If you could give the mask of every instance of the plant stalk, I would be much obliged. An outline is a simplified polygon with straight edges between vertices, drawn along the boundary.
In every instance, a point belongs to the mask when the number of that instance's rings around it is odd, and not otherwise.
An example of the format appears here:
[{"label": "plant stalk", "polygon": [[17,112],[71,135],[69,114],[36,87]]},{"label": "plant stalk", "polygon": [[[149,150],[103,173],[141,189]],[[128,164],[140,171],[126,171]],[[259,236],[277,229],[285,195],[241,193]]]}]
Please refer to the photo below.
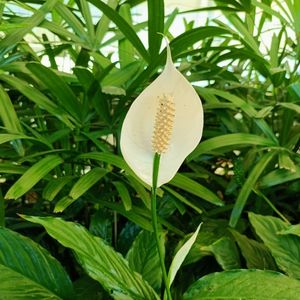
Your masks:
[{"label": "plant stalk", "polygon": [[268,198],[261,192],[259,190],[253,189],[255,193],[266,201],[267,203],[280,218],[285,222],[290,225],[291,225],[291,224],[287,218],[282,214]]},{"label": "plant stalk", "polygon": [[151,196],[151,203],[152,223],[157,247],[159,255],[160,262],[163,278],[164,283],[168,300],[172,300],[170,289],[168,285],[167,274],[164,259],[163,249],[161,248],[157,217],[156,197],[157,187],[157,182],[159,170],[160,158],[160,154],[156,153],[155,152],[153,163],[152,183]]},{"label": "plant stalk", "polygon": [[5,202],[4,198],[2,194],[2,190],[0,188],[0,226],[4,227],[5,225]]}]

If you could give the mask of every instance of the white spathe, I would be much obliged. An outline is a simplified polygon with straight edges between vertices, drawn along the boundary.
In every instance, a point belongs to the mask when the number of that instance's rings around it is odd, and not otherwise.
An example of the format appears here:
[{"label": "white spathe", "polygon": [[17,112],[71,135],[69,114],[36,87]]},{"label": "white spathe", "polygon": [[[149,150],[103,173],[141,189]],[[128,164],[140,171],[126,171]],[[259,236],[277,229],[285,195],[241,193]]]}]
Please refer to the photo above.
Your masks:
[{"label": "white spathe", "polygon": [[154,152],[152,145],[152,140],[155,122],[155,117],[158,110],[159,97],[165,94],[173,97],[175,104],[175,113],[174,122],[170,139],[169,146],[166,152],[161,154],[157,186],[160,186],[173,178],[186,157],[191,153],[200,141],[203,129],[203,110],[201,100],[192,86],[180,72],[175,67],[172,61],[169,45],[167,47],[167,62],[164,70],[136,99],[132,104],[124,120],[121,132],[120,143],[121,149],[124,159],[137,176],[148,185],[152,186],[152,176]]}]

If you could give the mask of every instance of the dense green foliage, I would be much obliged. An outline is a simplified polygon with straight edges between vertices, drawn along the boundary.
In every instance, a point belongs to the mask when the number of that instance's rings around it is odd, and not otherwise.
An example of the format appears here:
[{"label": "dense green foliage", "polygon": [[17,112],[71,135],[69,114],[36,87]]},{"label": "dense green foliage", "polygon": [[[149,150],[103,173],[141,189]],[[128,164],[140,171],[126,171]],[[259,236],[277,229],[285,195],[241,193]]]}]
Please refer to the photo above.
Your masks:
[{"label": "dense green foliage", "polygon": [[[157,77],[167,58],[159,31],[169,38],[174,61],[179,69],[194,86],[204,104],[205,122],[202,142],[187,159],[173,180],[158,190],[158,211],[161,228],[161,246],[165,252],[167,267],[173,266],[175,279],[171,288],[174,299],[217,299],[297,299],[300,288],[300,232],[299,228],[300,160],[300,2],[296,0],[215,0],[213,5],[186,12],[186,16],[196,12],[216,12],[218,17],[208,18],[203,26],[197,27],[194,22],[185,22],[185,33],[172,36],[172,24],[183,15],[176,10],[166,15],[163,0],[147,0],[148,19],[139,23],[134,22],[134,8],[145,1],[92,0],[0,1],[0,193],[0,299],[56,299],[159,299],[163,296],[162,279],[151,223],[149,187],[144,185],[129,168],[120,153],[119,140],[121,125],[129,106],[139,93]],[[194,244],[179,270],[178,252],[202,221],[202,226]],[[60,62],[63,56],[74,66],[70,72],[63,71]],[[140,39],[144,32],[148,32],[148,46]]]}]

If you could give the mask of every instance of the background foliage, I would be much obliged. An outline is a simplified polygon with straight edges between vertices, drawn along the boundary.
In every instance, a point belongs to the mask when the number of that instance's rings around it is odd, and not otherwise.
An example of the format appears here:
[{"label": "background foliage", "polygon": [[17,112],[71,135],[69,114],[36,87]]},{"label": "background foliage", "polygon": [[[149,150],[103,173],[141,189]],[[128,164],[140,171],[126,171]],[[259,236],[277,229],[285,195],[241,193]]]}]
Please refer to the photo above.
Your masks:
[{"label": "background foliage", "polygon": [[[165,52],[160,32],[169,37],[173,58],[179,69],[194,86],[203,101],[205,112],[204,139],[189,157],[173,180],[159,190],[159,221],[162,227],[161,242],[169,266],[177,251],[202,221],[200,232],[172,286],[174,299],[212,299],[225,296],[251,298],[275,295],[281,299],[296,299],[300,288],[299,242],[299,206],[297,197],[300,193],[299,149],[300,145],[300,83],[299,79],[300,37],[300,5],[298,0],[217,0],[210,6],[186,12],[217,11],[220,17],[206,20],[205,26],[197,27],[194,22],[185,22],[185,33],[172,36],[172,23],[182,14],[177,10],[165,15],[163,0],[147,1],[148,20],[134,24],[133,9],[144,1],[48,0],[0,1],[1,30],[0,53],[0,222],[0,244],[1,296],[7,299],[28,299],[27,290],[34,299],[67,299],[71,298],[106,299],[111,296],[116,299],[158,299],[161,295],[161,275],[151,226],[149,189],[132,172],[122,158],[119,148],[120,127],[127,110],[137,95],[158,76],[165,61]],[[64,72],[60,66],[61,56],[67,56],[74,66],[70,72]],[[147,44],[140,38],[146,31],[148,36]],[[227,281],[231,281],[231,289],[225,286]],[[96,10],[100,17],[92,15]]]}]

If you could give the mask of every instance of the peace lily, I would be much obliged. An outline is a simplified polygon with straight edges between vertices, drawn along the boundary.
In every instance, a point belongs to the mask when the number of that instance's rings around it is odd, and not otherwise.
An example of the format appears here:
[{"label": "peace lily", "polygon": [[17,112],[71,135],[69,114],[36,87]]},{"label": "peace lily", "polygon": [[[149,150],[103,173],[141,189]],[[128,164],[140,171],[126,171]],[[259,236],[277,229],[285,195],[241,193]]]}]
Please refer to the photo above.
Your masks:
[{"label": "peace lily", "polygon": [[159,75],[155,81],[142,92],[132,104],[124,120],[121,132],[121,141],[120,139],[121,150],[125,160],[138,177],[152,187],[151,192],[151,203],[152,223],[159,255],[161,268],[166,291],[165,295],[168,300],[172,299],[170,288],[171,282],[167,274],[164,262],[164,252],[160,244],[160,240],[156,208],[156,196],[157,188],[172,179],[188,154],[192,152],[199,142],[201,138],[203,129],[203,111],[201,101],[199,97],[191,85],[179,71],[175,67],[172,61],[169,45],[167,43],[167,58],[166,65],[163,72]]},{"label": "peace lily", "polygon": [[153,161],[155,153],[160,156],[158,177],[157,182],[157,188],[172,179],[187,156],[192,152],[199,142],[201,138],[203,129],[203,110],[200,98],[192,86],[181,73],[177,70],[172,61],[170,49],[167,44],[167,58],[164,70],[136,99],[131,106],[124,120],[121,132],[120,146],[124,159],[139,178],[149,185],[153,187]]}]

